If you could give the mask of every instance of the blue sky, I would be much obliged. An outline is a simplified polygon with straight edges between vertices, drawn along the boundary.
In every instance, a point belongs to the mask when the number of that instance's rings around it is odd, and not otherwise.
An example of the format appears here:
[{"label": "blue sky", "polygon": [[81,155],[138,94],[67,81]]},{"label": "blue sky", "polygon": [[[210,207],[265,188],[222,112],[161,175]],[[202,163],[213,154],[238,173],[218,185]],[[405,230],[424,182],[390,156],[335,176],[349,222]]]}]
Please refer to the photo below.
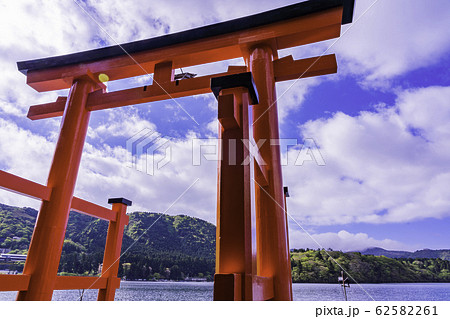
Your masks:
[{"label": "blue sky", "polygon": [[[388,249],[450,248],[450,129],[448,125],[450,118],[450,4],[444,0],[356,0],[354,23],[342,27],[342,38],[279,52],[281,57],[291,54],[297,59],[335,52],[338,62],[338,74],[276,84],[281,138],[298,140],[299,145],[290,147],[282,154],[289,164],[283,167],[285,185],[289,186],[290,247],[318,247],[349,250],[378,246]],[[64,54],[153,37],[252,14],[298,2],[285,0],[236,1],[84,1],[79,3],[94,18],[95,22],[72,0],[57,2],[22,0],[0,3],[0,169],[45,184],[59,130],[60,118],[35,121],[28,120],[25,115],[30,105],[54,101],[58,95],[67,95],[67,91],[38,93],[25,84],[25,78],[16,68],[17,61]],[[111,197],[125,197],[134,201],[131,209],[193,215],[215,223],[217,161],[203,160],[200,166],[193,165],[193,139],[209,139],[212,146],[217,133],[217,104],[211,93],[199,96],[94,112],[91,119],[75,195],[102,205]],[[130,166],[130,153],[126,147],[126,141],[146,128],[170,139],[171,161],[151,175]],[[313,140],[326,165],[319,165],[312,160],[296,165],[304,140]],[[184,69],[202,75],[224,72],[228,65],[242,65],[243,61],[239,59]],[[0,190],[0,203],[38,208],[40,202]],[[138,78],[108,83],[109,91],[151,84],[148,75]],[[159,153],[148,157],[157,162],[164,156]],[[197,181],[182,198],[173,203],[193,182]]]}]

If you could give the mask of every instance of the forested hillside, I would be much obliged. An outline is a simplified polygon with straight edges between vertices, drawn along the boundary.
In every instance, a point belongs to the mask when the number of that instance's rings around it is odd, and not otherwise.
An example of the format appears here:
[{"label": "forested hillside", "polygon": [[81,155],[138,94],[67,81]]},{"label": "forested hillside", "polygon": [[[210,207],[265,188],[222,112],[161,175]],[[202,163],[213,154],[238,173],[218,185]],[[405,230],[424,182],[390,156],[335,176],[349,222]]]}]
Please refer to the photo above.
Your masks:
[{"label": "forested hillside", "polygon": [[[123,256],[120,261],[119,275],[128,279],[167,279],[180,280],[189,277],[203,277],[211,281],[214,272],[215,260],[215,226],[203,220],[183,215],[174,216],[164,215],[156,213],[135,212],[130,214],[130,223],[125,227],[122,249]],[[59,271],[65,273],[96,275],[102,262],[104,248],[108,226],[108,222],[73,212],[69,218]],[[0,248],[11,249],[10,253],[26,254],[28,248],[37,214],[36,210],[29,208],[19,208],[0,204]],[[19,264],[16,268],[20,271],[23,266]]]},{"label": "forested hillside", "polygon": [[394,259],[383,256],[363,255],[357,252],[344,253],[339,251],[307,250],[299,249],[301,250],[294,250],[291,254],[291,262],[293,282],[311,282],[336,283],[338,278],[341,274],[341,269],[338,264],[344,268],[351,276],[350,281],[369,283],[396,282],[450,282],[450,261],[437,258],[437,259],[420,258],[416,259]]},{"label": "forested hillside", "polygon": [[371,247],[360,252],[365,255],[385,256],[391,258],[438,258],[446,260],[450,260],[450,250],[448,249],[433,250],[429,249],[418,250],[414,252],[385,250],[385,249],[377,247]]},{"label": "forested hillside", "polygon": [[[120,260],[119,277],[129,280],[141,279],[146,280],[182,280],[188,277],[200,277],[212,281],[215,267],[215,226],[203,220],[182,215],[172,216],[155,213],[135,212],[130,214],[130,221],[124,232],[122,255]],[[395,259],[382,256],[365,255],[358,252],[349,252],[294,249],[291,253],[292,278],[294,282],[336,283],[341,271],[340,265],[358,282],[376,283],[387,282],[450,282],[450,261],[439,258],[405,258]],[[102,262],[108,224],[107,222],[76,213],[71,213],[69,219],[59,270],[61,274],[97,275]],[[37,214],[36,210],[29,208],[19,208],[0,204],[0,248],[12,250],[8,253],[26,254],[29,244]],[[24,263],[10,264],[0,263],[0,269],[21,270]]]}]

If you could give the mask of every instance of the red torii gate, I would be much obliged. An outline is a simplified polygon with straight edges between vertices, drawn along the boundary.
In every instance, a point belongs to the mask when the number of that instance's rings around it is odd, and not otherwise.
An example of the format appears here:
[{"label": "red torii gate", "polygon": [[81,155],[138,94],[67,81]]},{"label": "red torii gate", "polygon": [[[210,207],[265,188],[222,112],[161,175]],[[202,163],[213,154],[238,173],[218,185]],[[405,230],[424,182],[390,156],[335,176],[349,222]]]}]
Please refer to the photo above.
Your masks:
[{"label": "red torii gate", "polygon": [[[68,97],[59,97],[56,102],[30,107],[28,117],[33,120],[63,116],[61,129],[46,187],[0,171],[0,187],[40,199],[42,204],[37,220],[23,274],[19,276],[0,275],[0,290],[19,290],[17,300],[51,300],[54,289],[100,288],[98,300],[114,300],[114,293],[118,285],[117,273],[123,228],[127,222],[126,207],[132,203],[124,199],[112,199],[114,218],[109,210],[73,197],[83,147],[91,111],[206,93],[213,91],[218,99],[219,136],[222,140],[221,151],[224,160],[219,161],[216,267],[214,290],[214,300],[292,300],[292,290],[287,222],[281,170],[279,146],[264,144],[254,158],[256,216],[251,213],[251,190],[250,165],[239,165],[250,155],[245,140],[249,138],[249,122],[248,105],[252,104],[253,132],[254,140],[279,138],[275,85],[276,82],[338,72],[334,54],[295,61],[292,57],[278,58],[278,50],[340,37],[341,24],[352,22],[354,0],[311,0],[293,5],[246,17],[160,37],[68,55],[22,62],[18,62],[18,69],[27,76],[27,84],[40,92],[71,88]],[[69,212],[76,207],[81,211],[97,217],[111,220],[103,266],[109,265],[100,278],[61,278],[57,273]],[[244,57],[246,66],[230,66],[225,73],[180,80],[174,80],[174,69],[229,59]],[[108,93],[99,77],[106,75],[111,81],[149,73],[154,73],[152,85]],[[236,141],[235,162],[230,163],[228,153],[230,140]],[[251,251],[256,244],[256,257]],[[256,243],[251,240],[256,234]]]}]

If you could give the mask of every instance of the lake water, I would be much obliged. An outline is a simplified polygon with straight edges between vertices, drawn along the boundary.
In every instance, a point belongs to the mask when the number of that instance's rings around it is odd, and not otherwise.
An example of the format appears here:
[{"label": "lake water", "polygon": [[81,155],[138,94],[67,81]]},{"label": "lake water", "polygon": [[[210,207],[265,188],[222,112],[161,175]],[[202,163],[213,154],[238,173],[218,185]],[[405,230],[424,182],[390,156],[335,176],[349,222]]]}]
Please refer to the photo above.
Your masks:
[{"label": "lake water", "polygon": [[[213,297],[213,283],[203,282],[121,282],[121,288],[116,291],[116,301],[122,301],[211,301]],[[353,285],[347,289],[348,300],[353,301],[362,301],[375,299],[377,301],[450,301],[450,283],[409,283],[407,284],[369,284]],[[339,301],[344,300],[344,295],[341,287],[337,284],[298,284],[294,283],[293,288],[294,300],[301,301]],[[53,300],[75,301],[80,298],[80,291],[76,290],[69,291],[54,291]],[[83,301],[96,300],[97,294],[97,290],[87,290],[83,296]],[[0,292],[0,300],[14,300],[17,292]]]}]

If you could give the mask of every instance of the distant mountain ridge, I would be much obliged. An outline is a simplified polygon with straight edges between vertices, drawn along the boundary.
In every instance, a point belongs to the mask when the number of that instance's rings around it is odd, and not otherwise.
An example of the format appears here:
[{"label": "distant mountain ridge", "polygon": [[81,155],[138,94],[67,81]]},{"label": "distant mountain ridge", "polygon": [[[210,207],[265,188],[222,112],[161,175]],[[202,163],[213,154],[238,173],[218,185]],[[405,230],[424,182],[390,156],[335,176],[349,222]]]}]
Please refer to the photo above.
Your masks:
[{"label": "distant mountain ridge", "polygon": [[414,259],[421,258],[439,258],[445,260],[450,260],[450,249],[444,249],[436,250],[428,249],[418,250],[414,252],[404,251],[400,251],[388,250],[378,247],[373,247],[360,251],[361,254],[366,255],[383,256],[391,258],[410,258]]},{"label": "distant mountain ridge", "polygon": [[342,269],[345,269],[351,277],[351,282],[355,281],[361,283],[384,283],[417,282],[450,282],[450,261],[437,258],[421,258],[417,259],[399,258],[391,258],[384,256],[365,255],[359,252],[349,252],[316,250],[292,249],[291,256],[292,278],[293,282],[330,283],[336,283],[338,278],[341,274]]}]

